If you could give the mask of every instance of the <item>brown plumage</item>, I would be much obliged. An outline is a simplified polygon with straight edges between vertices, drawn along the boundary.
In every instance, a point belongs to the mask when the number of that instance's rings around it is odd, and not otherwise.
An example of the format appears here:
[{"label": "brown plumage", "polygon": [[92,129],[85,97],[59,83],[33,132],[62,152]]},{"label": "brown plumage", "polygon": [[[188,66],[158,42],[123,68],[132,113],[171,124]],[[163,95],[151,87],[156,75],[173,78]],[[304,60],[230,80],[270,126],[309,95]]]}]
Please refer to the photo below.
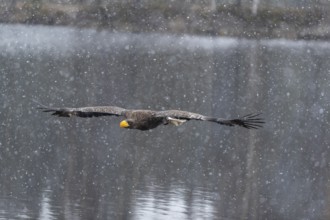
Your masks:
[{"label": "brown plumage", "polygon": [[206,116],[196,113],[178,110],[155,111],[149,110],[130,110],[114,106],[100,106],[92,107],[70,108],[55,108],[43,106],[38,108],[46,112],[51,112],[53,115],[61,117],[70,117],[74,116],[81,117],[88,117],[111,116],[121,116],[125,118],[124,120],[120,122],[120,127],[125,128],[135,129],[142,130],[149,130],[154,128],[160,125],[165,125],[170,124],[178,126],[185,122],[189,120],[193,120],[208,121],[217,123],[222,125],[233,126],[237,125],[249,129],[255,129],[260,128],[264,123],[264,119],[260,118],[260,114],[250,114],[239,118],[233,119],[228,119],[218,118]]}]

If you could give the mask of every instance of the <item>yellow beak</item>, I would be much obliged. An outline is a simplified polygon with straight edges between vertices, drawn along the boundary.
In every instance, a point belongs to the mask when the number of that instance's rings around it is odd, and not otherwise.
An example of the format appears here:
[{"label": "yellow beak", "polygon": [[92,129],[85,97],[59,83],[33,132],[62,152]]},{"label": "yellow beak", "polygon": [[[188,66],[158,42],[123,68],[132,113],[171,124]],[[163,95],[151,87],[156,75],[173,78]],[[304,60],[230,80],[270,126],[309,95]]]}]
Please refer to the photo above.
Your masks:
[{"label": "yellow beak", "polygon": [[125,120],[124,120],[120,122],[120,127],[123,128],[128,128],[129,126],[128,122]]}]

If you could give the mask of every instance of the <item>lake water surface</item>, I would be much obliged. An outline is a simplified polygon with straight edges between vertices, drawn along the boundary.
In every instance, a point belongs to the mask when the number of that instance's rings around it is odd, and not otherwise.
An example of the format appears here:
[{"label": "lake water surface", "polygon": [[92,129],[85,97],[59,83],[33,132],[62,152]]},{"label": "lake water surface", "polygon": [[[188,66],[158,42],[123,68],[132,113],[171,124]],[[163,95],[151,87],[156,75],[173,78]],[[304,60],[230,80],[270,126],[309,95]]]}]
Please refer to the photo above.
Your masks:
[{"label": "lake water surface", "polygon": [[[277,40],[254,41],[241,39],[118,33],[57,27],[0,25],[0,219],[330,219],[330,138],[329,134],[330,72],[330,44],[326,42],[316,42]],[[159,127],[151,131],[125,130],[119,128],[120,118],[108,117],[87,119],[77,118],[57,118],[36,110],[37,105],[33,100],[52,106],[66,106],[115,105],[128,108],[165,109],[182,109],[220,117],[235,117],[254,112],[262,112],[266,122],[264,129],[255,130],[233,127],[225,127],[212,123],[190,121],[179,127],[169,126]]]}]

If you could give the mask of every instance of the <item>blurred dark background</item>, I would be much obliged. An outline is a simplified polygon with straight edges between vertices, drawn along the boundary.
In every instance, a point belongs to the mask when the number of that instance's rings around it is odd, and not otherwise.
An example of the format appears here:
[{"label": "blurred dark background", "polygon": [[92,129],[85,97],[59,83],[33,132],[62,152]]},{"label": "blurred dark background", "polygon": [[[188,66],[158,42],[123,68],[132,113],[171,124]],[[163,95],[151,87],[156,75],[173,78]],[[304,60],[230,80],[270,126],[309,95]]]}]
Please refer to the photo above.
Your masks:
[{"label": "blurred dark background", "polygon": [[281,0],[277,1],[267,0],[201,0],[197,1],[191,0],[134,0],[39,0],[14,0],[10,1],[0,0],[0,22],[7,23],[41,24],[52,25],[71,25],[81,27],[91,27],[115,31],[134,32],[156,32],[182,34],[180,33],[214,36],[228,36],[250,38],[279,38],[302,39],[329,39],[329,27],[330,16],[328,12],[330,8],[330,2],[326,0]]}]

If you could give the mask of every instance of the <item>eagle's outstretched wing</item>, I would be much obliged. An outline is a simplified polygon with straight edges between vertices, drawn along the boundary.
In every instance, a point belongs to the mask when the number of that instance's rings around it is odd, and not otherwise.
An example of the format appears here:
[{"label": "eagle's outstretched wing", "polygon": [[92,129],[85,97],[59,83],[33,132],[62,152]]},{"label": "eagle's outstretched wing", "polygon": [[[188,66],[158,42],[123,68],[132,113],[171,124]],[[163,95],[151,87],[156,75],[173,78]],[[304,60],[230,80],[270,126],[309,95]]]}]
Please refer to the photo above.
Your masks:
[{"label": "eagle's outstretched wing", "polygon": [[55,108],[51,107],[42,106],[37,108],[40,109],[44,112],[51,112],[52,114],[53,115],[61,117],[69,117],[73,116],[82,117],[89,117],[110,116],[122,116],[126,110],[126,109],[114,106],[99,106],[91,107],[71,108]]},{"label": "eagle's outstretched wing", "polygon": [[233,126],[237,125],[248,129],[257,129],[261,127],[265,123],[263,119],[259,117],[262,113],[257,113],[249,114],[239,118],[233,119],[228,119],[218,118],[206,116],[199,114],[185,111],[175,110],[170,110],[166,111],[160,111],[156,113],[156,117],[162,117],[166,118],[170,120],[172,119],[187,120],[194,120],[209,121],[217,123],[222,125]]}]

